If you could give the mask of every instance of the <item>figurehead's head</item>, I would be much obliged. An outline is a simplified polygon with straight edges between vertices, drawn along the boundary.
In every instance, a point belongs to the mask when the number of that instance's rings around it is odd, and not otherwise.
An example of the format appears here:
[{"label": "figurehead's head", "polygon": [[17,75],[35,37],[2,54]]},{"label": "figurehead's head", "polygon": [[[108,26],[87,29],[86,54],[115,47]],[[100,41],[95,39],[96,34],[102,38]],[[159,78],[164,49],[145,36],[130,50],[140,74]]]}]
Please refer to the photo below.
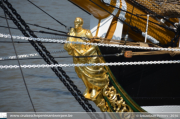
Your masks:
[{"label": "figurehead's head", "polygon": [[75,30],[81,30],[81,29],[83,25],[83,19],[79,17],[77,17],[74,22],[74,26]]}]

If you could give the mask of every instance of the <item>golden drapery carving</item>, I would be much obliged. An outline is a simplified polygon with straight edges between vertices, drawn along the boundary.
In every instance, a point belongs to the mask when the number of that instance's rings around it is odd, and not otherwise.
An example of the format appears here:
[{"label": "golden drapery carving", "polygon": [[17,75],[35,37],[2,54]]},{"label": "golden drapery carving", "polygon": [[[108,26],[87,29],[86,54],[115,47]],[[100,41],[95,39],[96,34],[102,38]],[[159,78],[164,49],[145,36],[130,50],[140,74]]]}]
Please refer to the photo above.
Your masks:
[{"label": "golden drapery carving", "polygon": [[[104,67],[102,66],[85,66],[81,67],[75,67],[75,70],[78,75],[78,77],[82,79],[86,87],[86,89],[84,93],[85,98],[93,100],[95,100],[96,97],[101,90],[102,89],[103,89],[108,82],[108,75],[105,73],[107,73]],[[96,46],[87,45],[75,44],[69,43],[71,44],[66,44],[64,45],[64,49],[66,49],[70,55],[75,56],[85,56],[94,55],[98,55],[96,50]],[[74,36],[91,38],[93,37],[90,31],[82,28],[83,21],[81,17],[80,19],[79,17],[75,19],[74,24],[75,24],[75,28],[72,28],[69,33],[70,36]],[[88,57],[78,58],[74,57],[73,60],[73,61],[75,64],[79,64],[84,63],[82,64],[89,63],[102,63],[102,59],[99,57]],[[79,38],[70,37],[66,39],[69,41],[72,41],[77,42],[75,41],[82,42],[91,42],[87,40],[83,40]]]},{"label": "golden drapery carving", "polygon": [[[80,67],[75,67],[75,70],[79,78],[81,78],[84,83],[86,87],[86,89],[84,93],[85,98],[94,101],[94,102],[103,112],[107,111],[108,112],[114,111],[119,112],[132,112],[132,110],[125,102],[121,96],[117,93],[115,88],[113,86],[109,87],[109,76],[104,66],[82,66]],[[67,43],[64,45],[64,49],[67,50],[68,54],[74,56],[72,61],[76,64],[95,63],[102,63],[104,62],[102,58],[100,57],[74,57],[77,56],[85,56],[98,55],[97,50],[96,51],[97,46],[78,44]],[[69,33],[70,36],[85,37],[90,39],[93,38],[93,37],[90,31],[82,28],[83,23],[83,19],[79,17],[77,17],[74,22],[74,28],[71,28],[71,29]],[[85,40],[79,38],[69,37],[68,36],[67,41],[90,42],[90,40],[89,40]],[[109,106],[107,101],[109,101],[110,105],[112,106],[113,110]],[[106,96],[107,100],[104,100]],[[95,41],[93,40],[91,40],[91,41]]]}]

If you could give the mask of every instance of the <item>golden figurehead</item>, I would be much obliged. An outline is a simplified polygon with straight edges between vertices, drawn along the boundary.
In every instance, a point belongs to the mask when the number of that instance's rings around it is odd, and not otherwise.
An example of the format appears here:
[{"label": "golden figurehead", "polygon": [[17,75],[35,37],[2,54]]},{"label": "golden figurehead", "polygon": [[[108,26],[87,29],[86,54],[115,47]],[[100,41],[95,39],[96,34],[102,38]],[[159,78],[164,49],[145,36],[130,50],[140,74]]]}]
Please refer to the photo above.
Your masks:
[{"label": "golden figurehead", "polygon": [[[86,89],[84,93],[85,98],[92,100],[96,100],[97,95],[101,92],[103,88],[107,85],[109,81],[108,77],[107,72],[104,67],[105,66],[83,66],[81,67],[75,67],[75,70],[78,76],[78,77],[82,79],[86,87]],[[68,51],[69,55],[76,56],[83,56],[98,55],[97,53],[96,46],[87,45],[67,43],[67,44],[64,45],[64,49],[65,49]],[[77,17],[74,22],[74,28],[71,28],[69,35],[72,36],[85,37],[90,39],[93,38],[92,33],[91,34],[90,30],[84,29],[82,28],[83,24],[83,19],[79,17]],[[73,57],[73,62],[76,64],[95,63],[103,63],[103,59],[100,57],[87,57],[79,58]],[[90,42],[90,40],[83,40],[79,38],[70,37],[66,39],[68,40],[66,41],[83,42]]]},{"label": "golden figurehead", "polygon": [[[104,112],[112,112],[113,109],[117,112],[132,112],[132,110],[126,103],[121,96],[116,90],[114,87],[109,85],[109,76],[104,66],[81,66],[79,67],[75,67],[75,70],[79,78],[81,78],[84,83],[86,87],[86,89],[84,93],[84,97],[92,101]],[[64,45],[64,49],[68,51],[69,55],[75,56],[73,58],[73,62],[76,64],[81,64],[100,63],[104,63],[104,61],[102,57],[97,57],[95,56],[98,55],[97,51],[97,46],[78,44],[67,43]],[[78,38],[73,37],[69,37],[68,36],[67,41],[80,42],[95,42],[99,40],[94,38],[93,38],[92,34],[89,30],[85,29],[82,28],[83,24],[83,19],[79,17],[77,17],[74,22],[74,28],[71,28],[71,29],[69,33],[70,36],[84,37],[92,40],[85,40]],[[112,110],[108,104],[107,99],[109,103],[113,108]],[[92,56],[92,55],[96,57],[87,57],[86,56]],[[75,57],[77,56],[84,56],[86,57]],[[106,96],[107,100],[104,100]]]}]

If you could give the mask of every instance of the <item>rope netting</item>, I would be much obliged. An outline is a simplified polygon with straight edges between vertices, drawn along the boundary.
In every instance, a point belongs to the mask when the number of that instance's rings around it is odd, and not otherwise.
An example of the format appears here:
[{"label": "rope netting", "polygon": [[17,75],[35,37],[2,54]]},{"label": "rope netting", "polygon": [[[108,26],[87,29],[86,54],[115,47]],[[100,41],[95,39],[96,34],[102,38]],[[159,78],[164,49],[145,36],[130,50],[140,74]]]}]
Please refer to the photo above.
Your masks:
[{"label": "rope netting", "polygon": [[159,15],[170,17],[180,17],[180,1],[178,0],[128,0],[134,3],[138,3],[140,6],[144,7],[145,11],[147,11],[147,9]]}]

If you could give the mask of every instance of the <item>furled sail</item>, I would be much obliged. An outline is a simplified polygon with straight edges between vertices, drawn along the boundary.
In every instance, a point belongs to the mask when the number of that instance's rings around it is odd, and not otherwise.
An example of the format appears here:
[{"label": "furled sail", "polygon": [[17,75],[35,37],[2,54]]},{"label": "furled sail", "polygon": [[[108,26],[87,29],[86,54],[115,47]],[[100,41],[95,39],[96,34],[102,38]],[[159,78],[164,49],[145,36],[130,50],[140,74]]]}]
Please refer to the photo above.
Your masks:
[{"label": "furled sail", "polygon": [[165,16],[173,18],[175,17],[177,17],[175,18],[180,17],[180,1],[178,0],[130,0],[130,1],[139,5],[147,12],[151,11],[159,15]]}]

